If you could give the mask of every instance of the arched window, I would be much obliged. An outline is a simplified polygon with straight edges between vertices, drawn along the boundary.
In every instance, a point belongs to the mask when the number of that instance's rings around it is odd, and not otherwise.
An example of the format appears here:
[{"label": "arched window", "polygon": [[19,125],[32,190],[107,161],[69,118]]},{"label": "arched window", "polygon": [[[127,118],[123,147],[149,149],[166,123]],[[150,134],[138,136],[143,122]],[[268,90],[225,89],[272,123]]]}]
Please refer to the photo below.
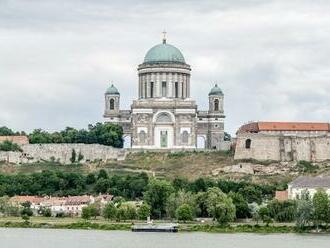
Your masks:
[{"label": "arched window", "polygon": [[111,99],[110,100],[110,110],[114,110],[114,108],[115,102],[113,98]]},{"label": "arched window", "polygon": [[145,143],[146,139],[146,132],[143,130],[142,129],[139,133],[139,142],[143,144]]},{"label": "arched window", "polygon": [[250,149],[251,147],[251,139],[247,139],[245,142],[245,147],[246,149]]},{"label": "arched window", "polygon": [[216,99],[214,101],[214,111],[219,111],[219,101],[220,100]]},{"label": "arched window", "polygon": [[186,130],[182,132],[181,137],[182,143],[188,143],[189,134],[188,131],[187,132]]},{"label": "arched window", "polygon": [[161,123],[165,123],[172,122],[171,116],[167,113],[161,113],[157,116],[156,121],[156,122]]}]

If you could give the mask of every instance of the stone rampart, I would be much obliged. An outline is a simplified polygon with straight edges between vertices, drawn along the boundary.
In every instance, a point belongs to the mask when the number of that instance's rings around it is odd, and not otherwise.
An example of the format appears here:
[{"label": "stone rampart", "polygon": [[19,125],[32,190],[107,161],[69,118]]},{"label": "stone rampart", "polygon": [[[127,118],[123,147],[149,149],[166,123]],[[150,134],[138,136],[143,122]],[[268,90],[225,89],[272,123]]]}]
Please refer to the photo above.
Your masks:
[{"label": "stone rampart", "polygon": [[125,159],[127,152],[123,149],[113,148],[113,147],[96,144],[26,144],[21,146],[23,152],[0,152],[0,161],[4,161],[17,164],[24,163],[31,163],[41,161],[57,161],[63,164],[71,163],[72,151],[75,150],[76,154],[76,162],[80,153],[83,157],[80,162],[82,163],[95,161],[120,160]]},{"label": "stone rampart", "polygon": [[[330,160],[330,136],[326,135],[314,136],[307,137],[295,136],[269,135],[257,133],[245,133],[243,134],[239,134],[236,141],[235,155],[235,159],[248,159],[263,160],[286,161],[298,161],[302,160],[314,162],[319,162],[327,160]],[[251,144],[248,147],[247,142]]]}]

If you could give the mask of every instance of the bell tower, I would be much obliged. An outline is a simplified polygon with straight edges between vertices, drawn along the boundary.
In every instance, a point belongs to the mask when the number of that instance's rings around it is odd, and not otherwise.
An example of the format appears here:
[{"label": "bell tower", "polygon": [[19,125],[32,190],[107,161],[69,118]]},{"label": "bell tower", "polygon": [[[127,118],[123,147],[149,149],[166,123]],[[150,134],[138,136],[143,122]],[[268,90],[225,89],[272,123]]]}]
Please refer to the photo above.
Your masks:
[{"label": "bell tower", "polygon": [[120,94],[116,87],[113,84],[106,90],[105,95],[105,116],[115,116],[119,114],[120,106]]},{"label": "bell tower", "polygon": [[224,95],[222,91],[218,86],[216,83],[215,85],[211,90],[209,94],[209,113],[224,113],[223,103]]}]

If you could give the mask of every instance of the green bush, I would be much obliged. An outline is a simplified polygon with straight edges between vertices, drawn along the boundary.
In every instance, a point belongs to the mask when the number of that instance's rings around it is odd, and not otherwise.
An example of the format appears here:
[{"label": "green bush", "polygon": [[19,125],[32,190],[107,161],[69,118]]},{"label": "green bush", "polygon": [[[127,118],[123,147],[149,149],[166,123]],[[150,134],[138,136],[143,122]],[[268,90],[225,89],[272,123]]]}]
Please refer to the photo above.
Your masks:
[{"label": "green bush", "polygon": [[1,143],[0,144],[0,151],[18,151],[22,152],[22,150],[19,145],[10,141],[7,140]]},{"label": "green bush", "polygon": [[192,221],[193,219],[193,210],[191,206],[187,204],[183,204],[177,208],[176,213],[176,218],[181,221]]},{"label": "green bush", "polygon": [[297,162],[297,167],[300,172],[308,173],[312,173],[316,172],[319,167],[317,165],[313,165],[311,162],[302,160]]}]

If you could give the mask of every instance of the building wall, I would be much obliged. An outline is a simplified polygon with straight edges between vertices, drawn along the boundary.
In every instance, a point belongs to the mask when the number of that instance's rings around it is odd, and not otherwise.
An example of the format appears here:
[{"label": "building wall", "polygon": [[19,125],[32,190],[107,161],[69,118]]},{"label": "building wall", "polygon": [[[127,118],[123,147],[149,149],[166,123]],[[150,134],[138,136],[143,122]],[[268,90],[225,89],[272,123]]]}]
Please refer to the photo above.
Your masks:
[{"label": "building wall", "polygon": [[99,160],[105,161],[110,160],[116,159],[120,160],[125,158],[126,154],[125,150],[97,144],[27,144],[21,146],[24,152],[0,152],[0,161],[4,161],[17,164],[22,163],[31,163],[40,161],[44,160],[47,161],[54,160],[64,164],[72,163],[70,160],[73,148],[76,151],[77,157],[80,152],[84,157],[80,162],[85,162]]},{"label": "building wall", "polygon": [[17,144],[21,145],[25,144],[29,144],[29,140],[27,136],[0,136],[0,143],[4,142],[5,141],[10,141]]},{"label": "building wall", "polygon": [[[293,200],[299,198],[303,192],[308,191],[310,197],[313,198],[314,194],[319,190],[321,189],[319,188],[313,188],[297,187],[293,187],[289,185],[288,188],[288,199],[292,199]],[[323,189],[330,197],[330,188],[323,188]]]},{"label": "building wall", "polygon": [[[296,136],[269,135],[258,133],[244,133],[242,134],[238,134],[236,144],[235,155],[235,159],[249,159],[264,160],[287,161],[297,161],[302,160],[314,162],[322,161],[330,159],[330,136],[325,135],[308,137]],[[245,147],[247,139],[251,139],[251,147],[247,148]]]},{"label": "building wall", "polygon": [[[280,152],[279,145],[280,145],[278,137],[274,136],[270,136],[258,134],[252,134],[248,133],[246,134],[242,134],[238,136],[236,142],[235,155],[234,159],[245,159],[268,160],[280,160]],[[248,149],[245,148],[245,144],[247,139],[251,139],[251,147]]]}]

